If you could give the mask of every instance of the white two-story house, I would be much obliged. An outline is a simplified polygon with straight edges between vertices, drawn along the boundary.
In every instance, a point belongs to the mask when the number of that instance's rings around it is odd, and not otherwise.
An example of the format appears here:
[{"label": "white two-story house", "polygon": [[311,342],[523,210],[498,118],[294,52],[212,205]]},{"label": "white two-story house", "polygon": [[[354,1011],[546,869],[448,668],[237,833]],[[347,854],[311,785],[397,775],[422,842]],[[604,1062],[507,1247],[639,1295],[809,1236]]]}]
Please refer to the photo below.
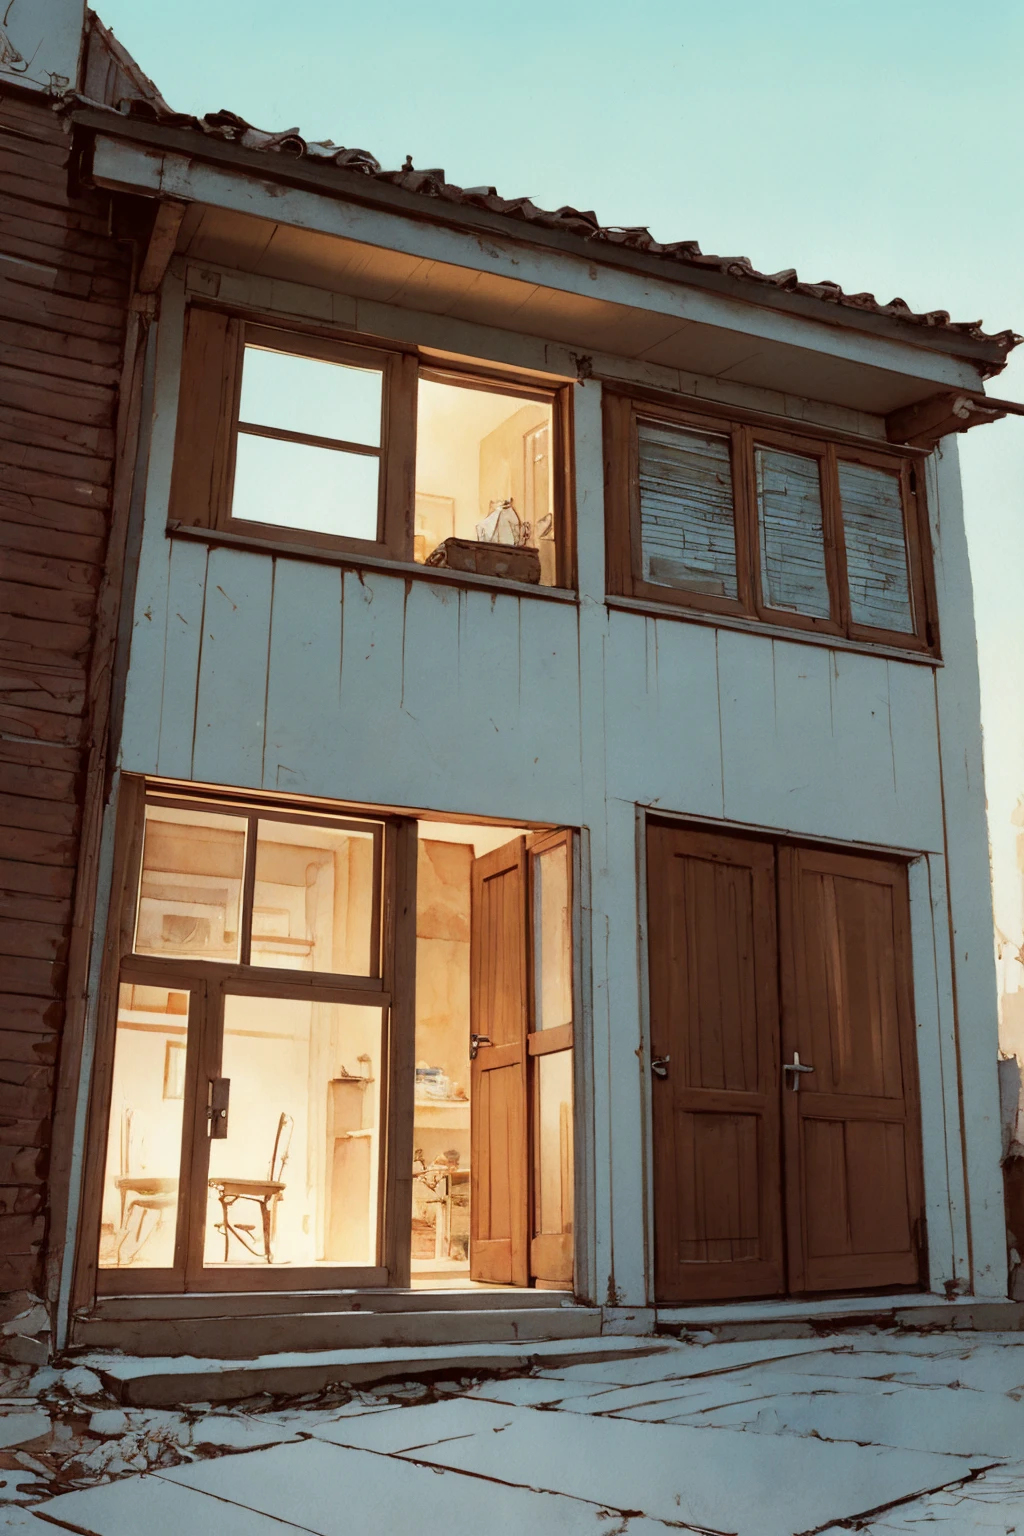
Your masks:
[{"label": "white two-story house", "polygon": [[63,100],[78,183],[149,219],[135,290],[135,413],[122,456],[124,571],[110,742],[93,884],[87,1001],[63,1058],[77,1085],[56,1125],[66,1185],[51,1240],[60,1338],[75,1345],[212,1356],[367,1342],[528,1338],[683,1325],[718,1304],[1006,1296],[994,976],[975,642],[955,433],[986,415],[982,390],[1015,339],[698,250],[451,182],[441,170],[383,170],[368,152],[261,132],[225,112],[194,120],[138,95],[121,111],[77,93]]}]

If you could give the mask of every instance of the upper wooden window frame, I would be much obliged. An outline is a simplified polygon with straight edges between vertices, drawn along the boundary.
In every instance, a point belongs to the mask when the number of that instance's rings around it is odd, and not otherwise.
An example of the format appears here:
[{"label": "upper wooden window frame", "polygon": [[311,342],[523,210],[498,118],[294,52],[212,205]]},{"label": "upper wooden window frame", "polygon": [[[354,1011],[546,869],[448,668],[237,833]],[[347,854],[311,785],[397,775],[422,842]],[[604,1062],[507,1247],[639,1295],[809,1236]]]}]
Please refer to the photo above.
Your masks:
[{"label": "upper wooden window frame", "polygon": [[[573,514],[572,385],[545,382],[513,368],[503,369],[465,359],[441,358],[425,349],[306,326],[301,323],[193,302],[186,309],[169,518],[172,523],[219,532],[272,547],[286,543],[339,555],[392,560],[423,570],[413,559],[418,384],[420,379],[549,403],[552,410],[552,483],[558,590],[573,590],[575,583],[575,519]],[[377,537],[372,541],[231,517],[236,441],[240,428],[239,411],[244,350],[248,343],[297,356],[379,370],[383,373],[380,449],[259,427],[256,434],[348,450],[379,458]]]},{"label": "upper wooden window frame", "polygon": [[[885,647],[937,655],[938,643],[933,577],[923,479],[918,463],[924,454],[865,443],[820,429],[794,431],[751,412],[728,412],[690,400],[684,404],[605,386],[604,399],[607,589],[609,595],[656,604],[666,610],[715,615]],[[729,442],[736,543],[737,598],[687,591],[647,581],[642,577],[638,424],[645,420],[728,438]],[[816,617],[769,606],[761,586],[759,520],[756,479],[756,449],[761,447],[818,459],[821,486],[825,563],[830,603],[829,617]],[[913,621],[912,633],[856,624],[851,614],[838,475],[840,462],[855,462],[899,476]]]}]

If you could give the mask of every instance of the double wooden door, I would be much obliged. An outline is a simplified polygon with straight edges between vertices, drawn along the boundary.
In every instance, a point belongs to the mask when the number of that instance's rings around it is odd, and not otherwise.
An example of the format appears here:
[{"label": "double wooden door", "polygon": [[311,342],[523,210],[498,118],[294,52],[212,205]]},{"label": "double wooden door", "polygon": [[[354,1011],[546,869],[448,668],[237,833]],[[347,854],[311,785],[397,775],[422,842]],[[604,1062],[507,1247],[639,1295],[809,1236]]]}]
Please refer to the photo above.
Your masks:
[{"label": "double wooden door", "polygon": [[895,861],[651,823],[648,829],[649,924],[656,1294],[661,1303],[911,1286],[923,1280],[923,1202],[905,865]]}]

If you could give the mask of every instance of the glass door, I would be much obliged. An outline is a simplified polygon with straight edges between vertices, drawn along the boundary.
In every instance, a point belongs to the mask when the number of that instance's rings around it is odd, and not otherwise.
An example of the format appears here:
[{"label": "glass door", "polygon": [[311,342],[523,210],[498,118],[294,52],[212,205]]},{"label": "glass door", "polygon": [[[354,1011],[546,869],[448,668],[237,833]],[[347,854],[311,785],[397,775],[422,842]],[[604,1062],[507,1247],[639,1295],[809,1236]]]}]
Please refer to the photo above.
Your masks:
[{"label": "glass door", "polygon": [[155,1291],[313,1288],[387,1283],[381,1260],[383,1126],[391,997],[384,980],[383,911],[384,823],[153,795],[147,800],[133,912],[128,913],[113,1016],[113,1061],[107,1079],[105,1158],[98,1197],[97,1291],[104,1294]]},{"label": "glass door", "polygon": [[226,982],[221,999],[219,1069],[207,1081],[209,1135],[201,1246],[190,1265],[190,1283],[203,1289],[320,1288],[331,1282],[326,1272],[345,1266],[344,1284],[387,1283],[379,1265],[382,1072],[385,1013],[378,998],[357,1002],[320,987],[297,997],[283,988],[240,991]]}]

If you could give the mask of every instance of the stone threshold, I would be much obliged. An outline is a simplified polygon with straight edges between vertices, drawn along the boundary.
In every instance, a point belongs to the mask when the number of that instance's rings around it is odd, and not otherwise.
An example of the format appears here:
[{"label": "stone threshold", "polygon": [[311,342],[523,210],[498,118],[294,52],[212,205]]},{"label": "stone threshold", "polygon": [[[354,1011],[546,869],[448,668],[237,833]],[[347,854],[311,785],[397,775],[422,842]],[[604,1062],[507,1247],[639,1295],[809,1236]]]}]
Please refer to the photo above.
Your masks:
[{"label": "stone threshold", "polygon": [[[115,1351],[131,1357],[191,1356],[219,1360],[326,1350],[520,1343],[594,1337],[602,1333],[602,1310],[559,1299],[558,1293],[535,1293],[552,1299],[542,1306],[532,1298],[524,1304],[508,1294],[498,1306],[490,1295],[482,1306],[356,1310],[345,1305],[304,1307],[302,1297],[293,1297],[287,1313],[258,1306],[235,1311],[229,1297],[223,1305],[194,1310],[180,1304],[166,1311],[149,1305],[98,1309],[74,1319],[71,1343],[74,1353]],[[628,1331],[653,1333],[653,1316],[649,1328]]]},{"label": "stone threshold", "polygon": [[713,1303],[673,1307],[662,1306],[656,1309],[657,1332],[676,1336],[693,1332],[710,1332],[718,1340],[812,1337],[825,1332],[871,1327],[916,1330],[1018,1331],[1024,1329],[1024,1304],[1004,1298],[957,1297],[950,1299],[939,1293],[897,1293],[899,1294]]},{"label": "stone threshold", "polygon": [[453,1344],[414,1347],[360,1348],[272,1354],[241,1360],[215,1360],[184,1356],[141,1358],[96,1353],[77,1356],[74,1363],[95,1372],[115,1399],[125,1405],[154,1407],[196,1402],[227,1402],[266,1392],[300,1395],[338,1383],[358,1385],[391,1380],[484,1373],[521,1372],[536,1364],[549,1368],[659,1353],[672,1346],[660,1340],[600,1336],[510,1343]]}]

